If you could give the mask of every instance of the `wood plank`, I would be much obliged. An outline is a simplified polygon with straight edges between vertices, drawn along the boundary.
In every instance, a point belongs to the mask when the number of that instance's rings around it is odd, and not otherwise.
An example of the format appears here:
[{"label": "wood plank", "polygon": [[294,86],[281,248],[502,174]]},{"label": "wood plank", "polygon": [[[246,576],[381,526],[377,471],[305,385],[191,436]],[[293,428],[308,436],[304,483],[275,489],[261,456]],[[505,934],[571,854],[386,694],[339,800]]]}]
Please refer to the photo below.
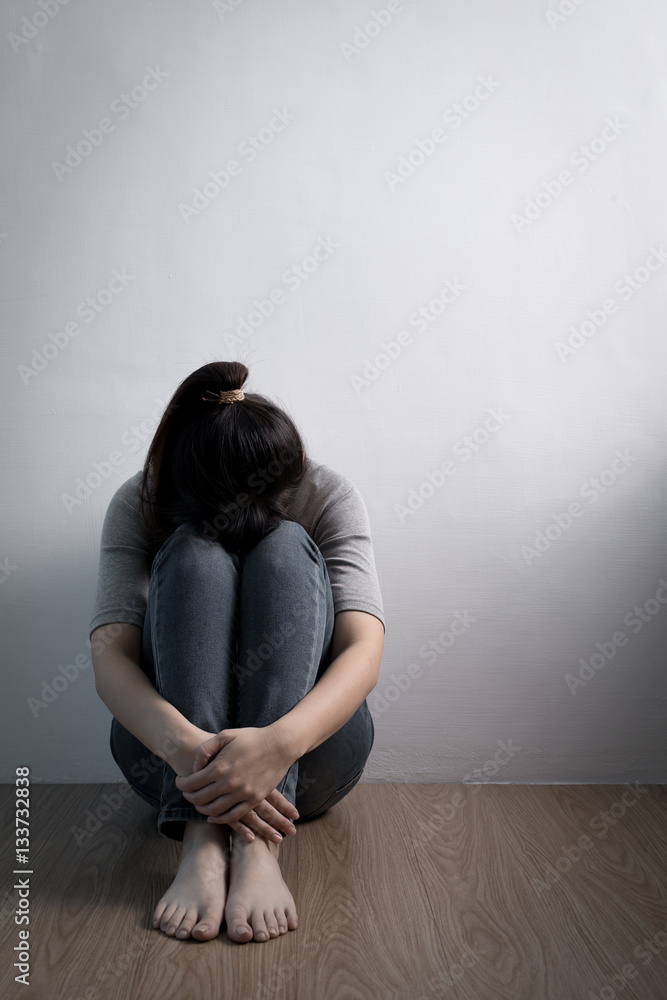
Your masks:
[{"label": "wood plank", "polygon": [[416,998],[429,995],[433,980],[449,980],[444,952],[433,919],[418,865],[410,847],[408,822],[397,806],[396,785],[362,783],[326,814],[299,829],[299,911],[305,933],[297,940],[298,1000],[367,1000],[371,998]]},{"label": "wood plank", "polygon": [[[563,849],[574,847],[596,811],[587,800],[589,786],[514,786],[485,784],[456,786],[399,785],[400,798],[416,818],[415,845],[440,933],[462,957],[453,972],[458,1000],[476,1000],[487,996],[499,1000],[566,1000],[598,991],[633,958],[632,952],[651,925],[654,932],[667,926],[667,902],[664,891],[665,848],[661,865],[647,855],[619,824],[572,865]],[[656,960],[637,974],[637,996],[646,1000],[658,987],[659,964]],[[651,799],[634,807],[645,811],[645,819],[665,845],[664,821],[659,834],[660,803]],[[554,885],[545,882],[541,875],[561,857],[566,873],[554,867]],[[607,804],[612,803],[624,786],[604,786]],[[443,824],[425,835],[429,818],[440,815]],[[624,987],[623,998],[634,997],[631,981]],[[455,808],[451,800],[458,789],[462,803]],[[538,878],[546,888],[535,885]]]},{"label": "wood plank", "polygon": [[[136,796],[120,796],[120,784],[102,785],[31,785],[31,997],[59,1000],[174,1000],[195,995],[201,1000],[232,996],[237,1000],[377,1000],[571,1000],[598,997],[605,986],[624,1000],[654,1000],[663,996],[667,958],[667,787],[646,785],[647,793],[631,801],[627,785],[518,785],[360,784],[327,814],[302,826],[281,848],[281,868],[298,906],[300,929],[267,942],[238,945],[223,930],[213,942],[179,941],[151,928],[152,911],[177,870],[181,847],[156,833],[156,812]],[[2,955],[0,995],[11,999],[28,995],[14,980],[13,949],[19,938],[13,916],[18,896],[7,881],[0,897]],[[0,787],[0,815],[8,830],[13,826],[13,786]],[[15,869],[10,838],[1,848],[4,871]],[[86,836],[75,830],[97,815],[100,825]],[[631,962],[636,974],[619,988],[619,977]],[[615,820],[604,829],[599,822],[603,814]]]}]

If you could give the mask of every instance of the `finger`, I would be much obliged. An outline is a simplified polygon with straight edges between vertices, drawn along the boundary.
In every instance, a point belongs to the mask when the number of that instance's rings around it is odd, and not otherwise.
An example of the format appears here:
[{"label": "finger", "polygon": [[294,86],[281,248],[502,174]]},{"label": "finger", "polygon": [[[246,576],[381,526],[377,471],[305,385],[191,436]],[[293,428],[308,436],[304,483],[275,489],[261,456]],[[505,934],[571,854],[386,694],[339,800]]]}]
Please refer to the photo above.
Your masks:
[{"label": "finger", "polygon": [[251,843],[255,838],[255,834],[243,821],[237,821],[232,823],[228,824],[232,830],[238,834],[244,839]]},{"label": "finger", "polygon": [[266,801],[255,807],[255,811],[260,819],[277,830],[288,835],[292,835],[297,832],[291,821]]},{"label": "finger", "polygon": [[292,819],[299,819],[299,813],[295,806],[287,800],[276,788],[266,796],[266,801],[277,809],[286,816]]},{"label": "finger", "polygon": [[252,810],[247,815],[243,817],[243,822],[254,831],[265,839],[278,843],[282,842],[283,836],[275,826],[261,818],[258,814],[259,806]]},{"label": "finger", "polygon": [[218,767],[213,767],[211,762],[199,770],[187,776],[177,776],[175,780],[176,787],[183,792],[194,792],[199,790],[211,783],[220,778],[224,778],[224,774],[220,774]]},{"label": "finger", "polygon": [[225,805],[224,802],[225,796],[211,804],[201,809],[197,807],[199,811],[208,816],[209,821],[231,824],[233,822],[241,819],[254,807],[254,803],[246,801],[237,804],[225,812],[220,812],[210,813],[212,807],[217,807],[218,803],[222,803],[223,809]]},{"label": "finger", "polygon": [[240,792],[229,788],[228,782],[218,780],[210,782],[202,788],[192,791],[182,790],[183,798],[190,804],[201,811],[206,811],[212,804],[217,804],[219,811],[230,809],[240,798]]},{"label": "finger", "polygon": [[184,798],[190,803],[196,807],[204,806],[220,798],[224,793],[218,784],[214,783],[210,783],[202,788],[192,792],[184,791],[182,793]]},{"label": "finger", "polygon": [[204,768],[210,760],[212,755],[200,746],[196,751],[192,771],[194,773]]}]

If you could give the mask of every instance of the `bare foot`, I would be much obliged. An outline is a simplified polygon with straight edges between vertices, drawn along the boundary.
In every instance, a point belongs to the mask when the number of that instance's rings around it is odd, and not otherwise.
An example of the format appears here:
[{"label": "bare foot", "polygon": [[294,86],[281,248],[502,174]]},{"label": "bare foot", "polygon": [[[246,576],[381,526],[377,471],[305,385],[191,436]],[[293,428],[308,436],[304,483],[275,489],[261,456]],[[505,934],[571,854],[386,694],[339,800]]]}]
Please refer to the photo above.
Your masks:
[{"label": "bare foot", "polygon": [[232,851],[230,857],[230,880],[228,897],[225,909],[227,933],[231,940],[241,943],[252,941],[264,941],[297,928],[297,914],[293,898],[282,877],[278,861],[279,845],[267,842],[263,837],[257,836],[253,842],[246,842],[232,830]]},{"label": "bare foot", "polygon": [[200,941],[205,941],[216,937],[219,933],[225,907],[227,874],[229,866],[229,826],[192,820],[186,822],[183,841],[183,852],[177,875],[172,884],[160,900],[154,912],[153,924],[168,935],[184,939],[191,936]]}]

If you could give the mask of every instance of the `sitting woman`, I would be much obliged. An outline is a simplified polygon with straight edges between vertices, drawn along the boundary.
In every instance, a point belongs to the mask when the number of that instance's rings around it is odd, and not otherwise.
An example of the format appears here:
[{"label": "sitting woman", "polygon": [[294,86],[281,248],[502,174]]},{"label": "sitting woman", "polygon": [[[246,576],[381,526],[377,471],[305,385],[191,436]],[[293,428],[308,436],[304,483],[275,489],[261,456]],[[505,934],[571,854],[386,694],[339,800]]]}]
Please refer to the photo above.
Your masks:
[{"label": "sitting woman", "polygon": [[277,860],[282,834],[295,835],[295,823],[315,818],[340,801],[359,781],[373,744],[374,727],[366,699],[377,683],[384,638],[384,618],[365,504],[356,486],[343,475],[309,458],[293,420],[263,395],[243,392],[249,369],[239,362],[216,362],[199,368],[181,382],[161,418],[142,469],[120,486],[111,499],[103,524],[98,581],[90,631],[96,690],[113,715],[109,744],[115,761],[138,795],[157,810],[157,831],[184,844],[177,876],[154,910],[152,925],[169,935],[206,941],[218,936],[224,917],[228,936],[238,943],[267,940],[297,928],[297,911]]}]

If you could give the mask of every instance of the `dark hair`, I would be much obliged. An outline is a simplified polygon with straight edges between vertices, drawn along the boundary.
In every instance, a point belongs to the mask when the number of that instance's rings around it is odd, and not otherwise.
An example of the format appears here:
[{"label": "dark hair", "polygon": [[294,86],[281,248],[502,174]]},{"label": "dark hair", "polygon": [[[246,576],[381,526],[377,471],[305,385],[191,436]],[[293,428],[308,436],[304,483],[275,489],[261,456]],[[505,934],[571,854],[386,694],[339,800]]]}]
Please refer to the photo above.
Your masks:
[{"label": "dark hair", "polygon": [[186,377],[175,391],[161,419],[146,456],[141,483],[141,517],[152,533],[153,558],[163,541],[185,520],[199,525],[206,537],[218,540],[231,551],[247,551],[288,517],[288,505],[305,475],[304,443],[289,414],[262,395],[248,392],[242,400],[219,403],[210,393],[242,388],[248,377],[248,368],[240,362],[210,362]]}]

